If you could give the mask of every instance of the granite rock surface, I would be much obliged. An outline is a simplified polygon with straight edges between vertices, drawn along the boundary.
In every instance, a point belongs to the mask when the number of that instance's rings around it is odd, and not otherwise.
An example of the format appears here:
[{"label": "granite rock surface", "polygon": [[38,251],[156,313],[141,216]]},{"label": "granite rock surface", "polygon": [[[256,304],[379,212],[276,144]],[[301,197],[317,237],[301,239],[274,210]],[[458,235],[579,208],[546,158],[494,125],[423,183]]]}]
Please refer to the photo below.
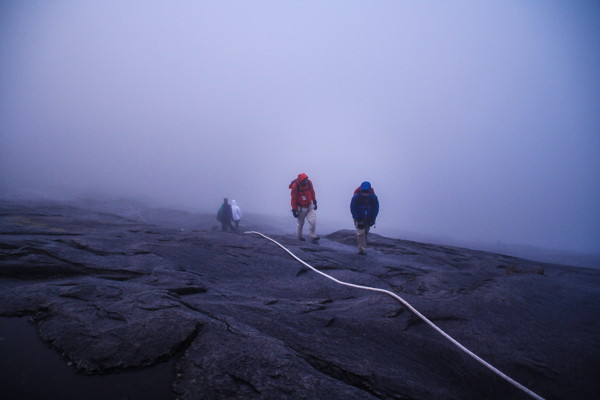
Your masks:
[{"label": "granite rock surface", "polygon": [[[172,385],[173,399],[522,399],[531,398],[466,355],[390,296],[341,286],[307,269],[271,242],[252,234],[217,232],[214,217],[169,210],[111,209],[60,204],[0,203],[0,317],[30,316],[44,342],[83,374],[105,374],[152,365],[167,360],[175,360],[176,375]],[[326,235],[318,246],[246,221],[245,230],[262,229],[312,266],[343,281],[385,289],[398,294],[463,345],[511,377],[547,399],[592,399],[600,394],[600,322],[600,270],[547,264],[474,250],[386,238],[371,233],[368,256],[356,256],[354,231],[342,230]],[[290,218],[289,232],[294,232],[294,221]]]}]

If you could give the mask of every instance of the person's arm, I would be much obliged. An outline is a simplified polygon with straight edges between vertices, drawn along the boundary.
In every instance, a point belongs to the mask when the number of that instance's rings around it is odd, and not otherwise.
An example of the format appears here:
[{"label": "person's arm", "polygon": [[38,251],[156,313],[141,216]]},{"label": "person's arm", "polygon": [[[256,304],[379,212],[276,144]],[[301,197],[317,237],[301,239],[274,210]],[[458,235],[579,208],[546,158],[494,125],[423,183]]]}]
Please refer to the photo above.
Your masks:
[{"label": "person's arm", "polygon": [[379,210],[379,204],[378,197],[375,195],[373,195],[374,205],[374,209],[373,220],[375,220],[377,218]]},{"label": "person's arm", "polygon": [[354,195],[351,200],[350,207],[351,212],[353,219],[358,221],[360,218],[360,216],[358,214],[357,199],[359,195]]},{"label": "person's arm", "polygon": [[297,193],[298,195],[297,186],[296,188],[297,183],[296,183],[292,185],[291,190],[291,208],[292,210],[296,210],[297,206]]}]

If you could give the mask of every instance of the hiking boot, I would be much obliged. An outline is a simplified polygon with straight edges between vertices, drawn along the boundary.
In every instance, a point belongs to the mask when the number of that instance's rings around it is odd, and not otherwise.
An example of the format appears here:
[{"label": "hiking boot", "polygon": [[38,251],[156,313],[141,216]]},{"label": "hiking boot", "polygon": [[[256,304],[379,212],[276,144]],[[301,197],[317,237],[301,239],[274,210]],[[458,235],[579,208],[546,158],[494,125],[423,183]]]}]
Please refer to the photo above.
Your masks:
[{"label": "hiking boot", "polygon": [[359,249],[358,255],[365,255],[367,254],[365,250],[361,249],[360,251]]},{"label": "hiking boot", "polygon": [[321,238],[317,236],[311,239],[312,243],[318,243],[320,239]]},{"label": "hiking boot", "polygon": [[307,240],[303,237],[302,237],[297,238],[301,241],[303,241],[303,242]]}]

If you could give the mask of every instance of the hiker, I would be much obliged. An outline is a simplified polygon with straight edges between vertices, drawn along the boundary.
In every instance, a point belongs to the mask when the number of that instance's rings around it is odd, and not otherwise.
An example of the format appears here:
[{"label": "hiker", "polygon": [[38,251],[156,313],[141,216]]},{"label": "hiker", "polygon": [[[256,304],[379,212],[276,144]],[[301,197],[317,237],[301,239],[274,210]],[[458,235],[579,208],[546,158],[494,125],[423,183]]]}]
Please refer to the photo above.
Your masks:
[{"label": "hiker", "polygon": [[379,209],[379,203],[370,182],[364,181],[354,193],[351,202],[350,207],[356,230],[359,255],[366,255],[367,237],[371,226],[375,224]]},{"label": "hiker", "polygon": [[303,234],[303,228],[305,220],[307,220],[309,224],[309,230],[310,238],[313,243],[317,243],[320,239],[320,237],[316,236],[316,219],[317,201],[313,185],[311,181],[305,173],[300,173],[297,178],[290,183],[289,187],[291,190],[291,210],[294,217],[298,219],[297,232],[298,239],[301,241],[305,241]]},{"label": "hiker", "polygon": [[232,214],[232,218],[234,225],[234,231],[237,231],[239,226],[240,221],[243,216],[241,211],[238,205],[237,204],[236,200],[232,200],[231,203]]},{"label": "hiker", "polygon": [[221,223],[222,231],[233,231],[233,227],[231,223],[232,221],[232,208],[229,204],[227,198],[224,198],[224,201],[219,210],[217,216],[217,220]]}]

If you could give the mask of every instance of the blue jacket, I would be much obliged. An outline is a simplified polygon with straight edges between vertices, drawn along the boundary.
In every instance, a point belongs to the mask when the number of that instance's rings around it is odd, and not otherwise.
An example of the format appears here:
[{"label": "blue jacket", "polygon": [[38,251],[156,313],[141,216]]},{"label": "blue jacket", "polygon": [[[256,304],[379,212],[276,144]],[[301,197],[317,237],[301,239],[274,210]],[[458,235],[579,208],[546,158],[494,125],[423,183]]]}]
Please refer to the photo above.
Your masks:
[{"label": "blue jacket", "polygon": [[374,223],[379,211],[379,204],[377,196],[373,192],[364,197],[360,192],[353,195],[351,202],[350,207],[353,219],[359,221],[367,221],[371,223]]}]

